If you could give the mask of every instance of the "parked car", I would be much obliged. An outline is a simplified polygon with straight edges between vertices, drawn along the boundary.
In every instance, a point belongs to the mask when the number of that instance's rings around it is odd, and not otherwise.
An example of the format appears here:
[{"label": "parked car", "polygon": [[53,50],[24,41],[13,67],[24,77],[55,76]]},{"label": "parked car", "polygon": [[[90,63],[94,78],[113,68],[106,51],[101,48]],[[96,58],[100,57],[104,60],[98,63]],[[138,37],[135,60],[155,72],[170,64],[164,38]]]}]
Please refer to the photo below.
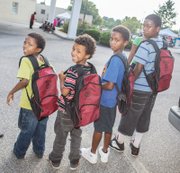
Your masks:
[{"label": "parked car", "polygon": [[170,109],[168,117],[170,123],[179,131],[180,131],[180,97],[179,100],[178,106],[172,106]]}]

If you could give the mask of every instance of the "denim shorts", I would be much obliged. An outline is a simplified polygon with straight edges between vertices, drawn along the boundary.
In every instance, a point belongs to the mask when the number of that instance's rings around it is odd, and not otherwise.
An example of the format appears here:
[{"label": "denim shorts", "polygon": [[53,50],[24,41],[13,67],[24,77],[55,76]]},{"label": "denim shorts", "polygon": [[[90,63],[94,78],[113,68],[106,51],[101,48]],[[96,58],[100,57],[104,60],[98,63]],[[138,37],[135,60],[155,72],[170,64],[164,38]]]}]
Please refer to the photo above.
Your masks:
[{"label": "denim shorts", "polygon": [[138,132],[143,133],[149,130],[150,119],[152,110],[155,102],[156,96],[150,92],[134,91],[133,93],[132,104],[130,108],[127,113],[128,114],[123,115],[121,118],[119,126],[118,131],[125,135],[132,136],[132,135],[135,129]]},{"label": "denim shorts", "polygon": [[109,108],[101,105],[100,108],[100,118],[96,121],[94,123],[94,127],[96,132],[107,132],[112,133],[112,129],[115,121],[116,113],[116,106],[112,108]]}]

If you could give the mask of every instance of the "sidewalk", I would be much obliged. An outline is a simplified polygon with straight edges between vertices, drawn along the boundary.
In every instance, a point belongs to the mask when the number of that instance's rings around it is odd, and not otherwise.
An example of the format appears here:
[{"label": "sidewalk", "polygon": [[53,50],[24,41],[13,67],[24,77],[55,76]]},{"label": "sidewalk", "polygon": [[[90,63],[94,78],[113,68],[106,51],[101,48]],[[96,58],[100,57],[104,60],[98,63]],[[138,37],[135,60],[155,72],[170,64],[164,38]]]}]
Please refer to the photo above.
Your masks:
[{"label": "sidewalk", "polygon": [[54,34],[59,37],[64,39],[68,39],[68,38],[67,34],[59,30],[60,28],[59,27],[55,27],[55,29]]},{"label": "sidewalk", "polygon": [[173,53],[180,54],[180,48],[170,48],[171,52]]}]

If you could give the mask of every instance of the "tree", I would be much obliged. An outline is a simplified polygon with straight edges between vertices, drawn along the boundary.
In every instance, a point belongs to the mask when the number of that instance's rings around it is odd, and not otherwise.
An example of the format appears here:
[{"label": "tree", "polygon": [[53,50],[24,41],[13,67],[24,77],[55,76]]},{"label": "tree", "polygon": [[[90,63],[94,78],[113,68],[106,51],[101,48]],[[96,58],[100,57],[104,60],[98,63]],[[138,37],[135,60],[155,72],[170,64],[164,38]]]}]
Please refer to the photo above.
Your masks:
[{"label": "tree", "polygon": [[[101,17],[100,17],[98,9],[97,9],[95,4],[92,2],[88,0],[82,0],[82,3],[80,12],[83,14],[84,14],[84,17],[83,22],[85,18],[85,15],[91,15],[93,16],[93,24],[100,24],[101,22]],[[68,6],[68,10],[71,10],[72,8],[73,0],[71,0],[70,4],[72,5]]]},{"label": "tree", "polygon": [[159,4],[159,9],[158,11],[154,11],[155,13],[156,14],[160,16],[162,20],[162,28],[165,28],[170,27],[170,28],[174,25],[176,24],[175,19],[177,14],[176,13],[174,10],[175,10],[174,5],[175,3],[171,0],[167,0],[161,7]]},{"label": "tree", "polygon": [[142,24],[141,23],[136,17],[127,17],[127,16],[122,20],[121,24],[127,27],[127,29],[128,27],[132,34],[133,32],[133,34],[137,33],[138,28],[139,29],[141,29]]}]

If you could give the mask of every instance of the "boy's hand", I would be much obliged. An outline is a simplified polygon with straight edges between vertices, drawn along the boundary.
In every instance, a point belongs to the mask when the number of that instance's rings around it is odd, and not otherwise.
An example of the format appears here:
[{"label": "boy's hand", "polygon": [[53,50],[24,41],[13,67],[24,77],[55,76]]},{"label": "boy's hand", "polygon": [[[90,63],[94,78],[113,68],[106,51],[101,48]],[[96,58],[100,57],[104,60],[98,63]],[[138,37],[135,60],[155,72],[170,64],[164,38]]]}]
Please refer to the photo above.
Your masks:
[{"label": "boy's hand", "polygon": [[6,101],[9,106],[10,106],[14,98],[14,95],[10,93],[9,93],[7,97],[7,101]]},{"label": "boy's hand", "polygon": [[64,81],[66,76],[62,70],[58,75],[60,80],[60,81]]}]

